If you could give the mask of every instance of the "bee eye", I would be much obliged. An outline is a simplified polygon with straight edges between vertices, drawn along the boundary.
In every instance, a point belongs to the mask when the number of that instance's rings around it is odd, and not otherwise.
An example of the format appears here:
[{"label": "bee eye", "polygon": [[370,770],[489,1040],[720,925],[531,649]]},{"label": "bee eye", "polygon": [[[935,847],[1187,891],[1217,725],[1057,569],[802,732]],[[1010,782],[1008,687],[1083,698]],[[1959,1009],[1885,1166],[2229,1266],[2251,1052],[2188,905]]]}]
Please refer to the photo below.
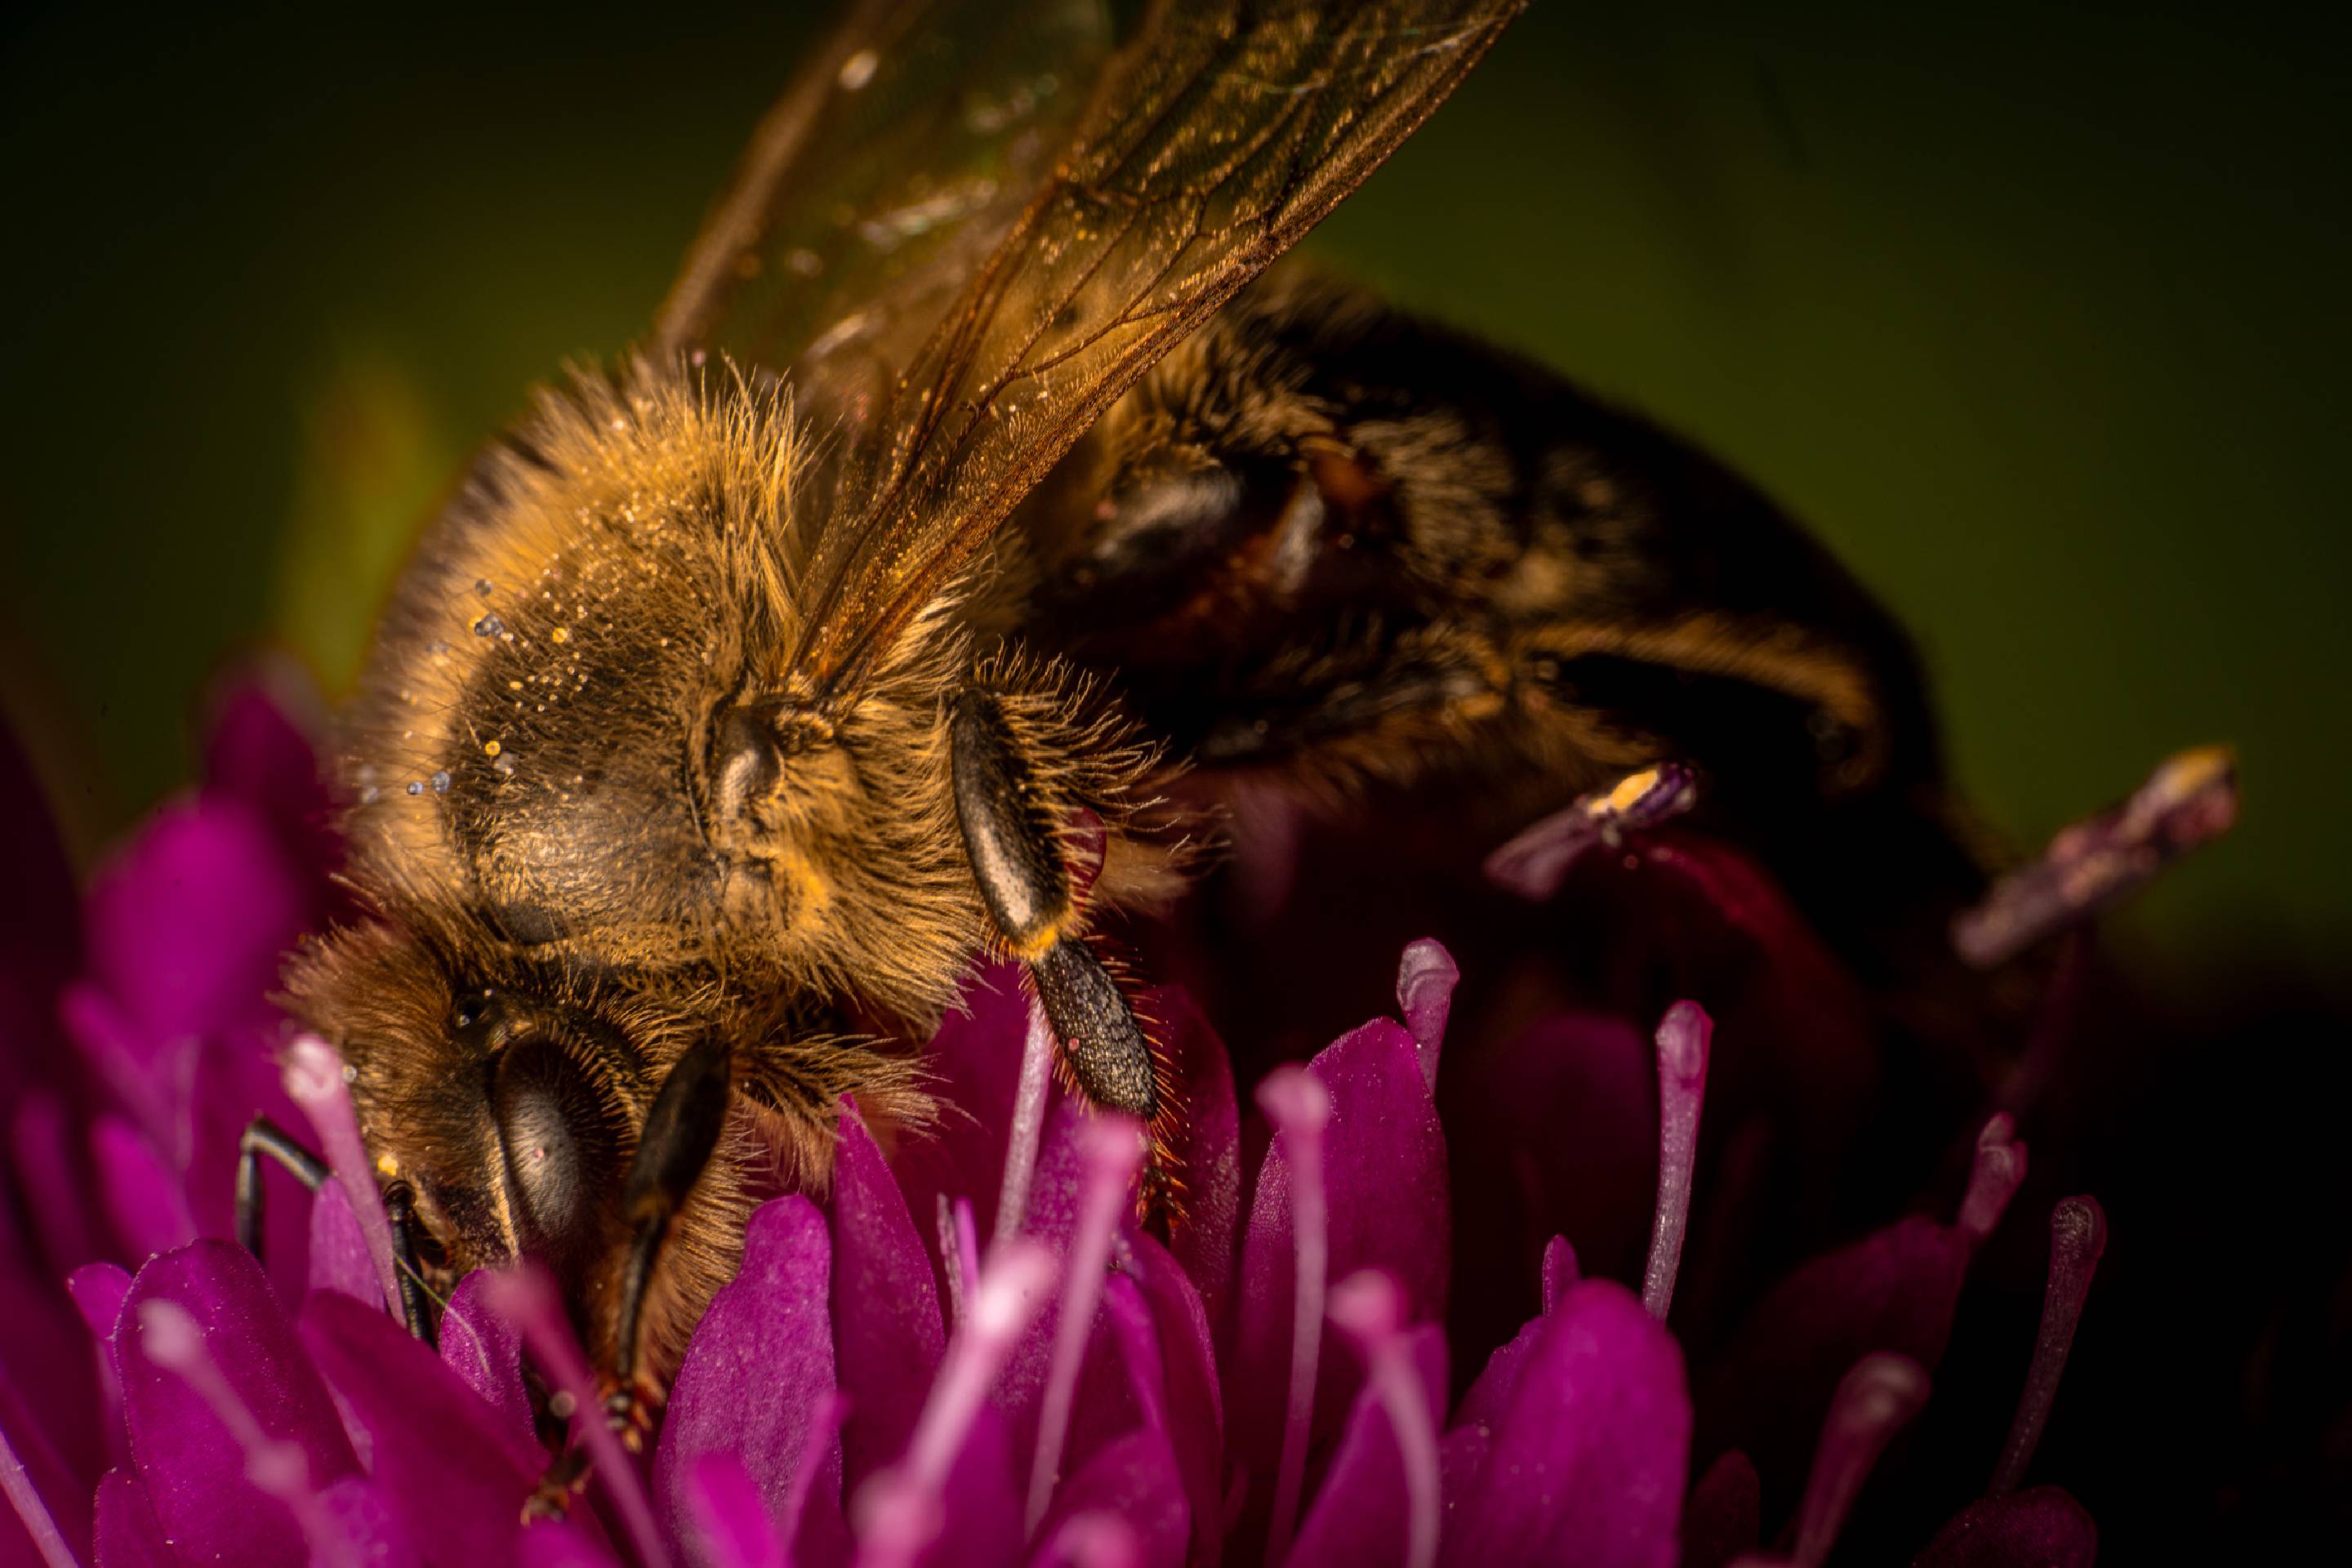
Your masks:
[{"label": "bee eye", "polygon": [[610,1118],[595,1090],[562,1047],[550,1040],[526,1037],[500,1052],[491,1095],[512,1188],[524,1212],[518,1215],[525,1247],[560,1259],[595,1244],[612,1171],[617,1168],[616,1143]]}]

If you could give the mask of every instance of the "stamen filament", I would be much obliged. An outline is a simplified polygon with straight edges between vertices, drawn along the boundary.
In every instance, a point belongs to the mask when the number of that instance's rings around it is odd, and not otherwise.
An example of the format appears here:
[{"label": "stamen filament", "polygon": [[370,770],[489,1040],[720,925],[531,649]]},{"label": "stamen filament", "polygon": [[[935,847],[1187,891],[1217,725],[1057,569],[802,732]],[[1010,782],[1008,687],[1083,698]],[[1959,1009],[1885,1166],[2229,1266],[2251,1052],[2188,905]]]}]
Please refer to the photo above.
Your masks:
[{"label": "stamen filament", "polygon": [[258,1489],[286,1505],[300,1528],[313,1561],[338,1568],[359,1568],[361,1555],[324,1503],[311,1479],[307,1457],[298,1443],[271,1438],[208,1353],[201,1327],[184,1308],[171,1300],[151,1300],[141,1304],[138,1313],[141,1344],[150,1361],[177,1374],[210,1408],[244,1455],[247,1479]]},{"label": "stamen filament", "polygon": [[971,1299],[969,1313],[950,1342],[902,1461],[869,1480],[856,1498],[853,1523],[860,1543],[856,1562],[864,1568],[901,1568],[911,1563],[937,1533],[942,1514],[941,1488],[990,1388],[1023,1332],[1040,1309],[1055,1276],[1056,1259],[1042,1243],[1015,1238],[999,1246]]},{"label": "stamen filament", "polygon": [[1865,1479],[1895,1434],[1914,1418],[1927,1398],[1930,1383],[1925,1371],[1910,1358],[1889,1352],[1875,1352],[1863,1358],[1847,1373],[1834,1394],[1798,1517],[1791,1562],[1799,1568],[1816,1568],[1826,1560]]},{"label": "stamen filament", "polygon": [[2051,1259],[2040,1330],[2023,1392],[1988,1493],[2000,1498],[2015,1490],[2032,1459],[2051,1411],[2092,1279],[2105,1245],[2106,1228],[2102,1206],[2088,1195],[2063,1198],[2053,1209]]},{"label": "stamen filament", "polygon": [[1032,996],[1005,1163],[991,1244],[992,1251],[1001,1250],[1018,1236],[1025,1215],[1045,1118],[1055,1038],[1041,1003]]},{"label": "stamen filament", "polygon": [[557,1392],[570,1399],[576,1439],[587,1449],[595,1473],[618,1509],[646,1568],[666,1568],[668,1559],[639,1474],[617,1435],[604,1417],[589,1366],[571,1330],[550,1279],[538,1267],[530,1264],[490,1274],[485,1293],[488,1304],[520,1332],[532,1355]]},{"label": "stamen filament", "polygon": [[1402,1297],[1394,1280],[1378,1270],[1362,1270],[1349,1276],[1332,1291],[1329,1317],[1359,1344],[1367,1361],[1370,1384],[1388,1417],[1398,1446],[1406,1485],[1408,1526],[1405,1568],[1432,1568],[1436,1560],[1442,1519],[1440,1461],[1434,1420],[1404,1331]]},{"label": "stamen filament", "polygon": [[1031,1568],[1139,1568],[1141,1554],[1133,1529],[1116,1514],[1104,1511],[1090,1511],[1071,1516],[1031,1561]]},{"label": "stamen filament", "polygon": [[1969,1181],[1955,1224],[1975,1244],[1980,1245],[1994,1229],[2027,1173],[2028,1146],[2015,1140],[2013,1120],[2006,1111],[1992,1115],[1979,1133]]},{"label": "stamen filament", "polygon": [[32,1541],[47,1568],[80,1568],[79,1564],[9,1439],[4,1426],[0,1426],[0,1489],[4,1489],[28,1537]]},{"label": "stamen filament", "polygon": [[1668,1009],[1655,1034],[1660,1107],[1658,1183],[1653,1232],[1643,1289],[1643,1306],[1661,1322],[1667,1317],[1686,1231],[1697,1135],[1710,1051],[1712,1021],[1696,1003],[1683,1000]]},{"label": "stamen filament", "polygon": [[373,1170],[364,1149],[348,1089],[347,1068],[332,1047],[317,1035],[297,1036],[287,1047],[281,1070],[288,1095],[304,1110],[324,1146],[328,1163],[349,1200],[378,1276],[386,1311],[398,1315],[401,1300],[391,1231]]},{"label": "stamen filament", "polygon": [[1268,1074],[1256,1091],[1256,1101],[1273,1124],[1287,1165],[1296,1265],[1292,1355],[1284,1436],[1279,1456],[1265,1559],[1268,1568],[1276,1568],[1287,1553],[1296,1527],[1318,1369],[1328,1251],[1328,1217],[1321,1165],[1322,1136],[1331,1110],[1328,1090],[1307,1068],[1287,1064]]},{"label": "stamen filament", "polygon": [[1081,1211],[1070,1251],[1030,1477],[1024,1521],[1024,1537],[1033,1536],[1043,1520],[1059,1475],[1071,1407],[1120,1215],[1128,1206],[1129,1188],[1145,1155],[1145,1136],[1141,1125],[1124,1116],[1103,1114],[1088,1119],[1079,1131],[1080,1151],[1084,1167]]}]

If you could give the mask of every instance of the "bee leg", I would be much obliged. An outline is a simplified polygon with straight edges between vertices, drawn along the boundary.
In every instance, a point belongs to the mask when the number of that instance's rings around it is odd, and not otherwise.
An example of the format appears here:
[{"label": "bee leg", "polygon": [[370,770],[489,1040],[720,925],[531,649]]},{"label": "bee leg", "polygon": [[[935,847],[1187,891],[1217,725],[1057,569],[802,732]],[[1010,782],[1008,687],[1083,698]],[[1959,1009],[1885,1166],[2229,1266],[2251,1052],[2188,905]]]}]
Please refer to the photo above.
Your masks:
[{"label": "bee leg", "polygon": [[651,1415],[652,1391],[639,1384],[644,1309],[660,1256],[676,1218],[708,1164],[722,1128],[730,1100],[731,1058],[725,1041],[708,1037],[688,1049],[671,1068],[656,1096],[624,1183],[623,1208],[634,1234],[621,1281],[613,1391],[604,1401],[607,1416],[633,1447],[642,1444]]},{"label": "bee leg", "polygon": [[1094,1103],[1153,1123],[1161,1110],[1155,1067],[1147,1039],[1120,990],[1082,938],[1073,869],[1061,833],[1068,811],[1045,784],[1034,761],[1024,753],[994,694],[971,686],[957,695],[950,719],[950,754],[954,793],[964,845],[979,888],[1007,948],[1024,963],[1062,1048],[1062,1060],[1081,1091]]},{"label": "bee leg", "polygon": [[235,1190],[236,1240],[257,1259],[262,1257],[265,1201],[260,1159],[266,1154],[296,1178],[310,1193],[316,1194],[331,1174],[326,1163],[267,1117],[255,1117],[240,1136]]},{"label": "bee leg", "polygon": [[432,1299],[424,1283],[415,1239],[415,1194],[405,1182],[396,1182],[383,1194],[383,1203],[390,1231],[403,1319],[412,1336],[437,1350],[437,1327]]},{"label": "bee leg", "polygon": [[[315,1195],[332,1175],[328,1163],[267,1117],[256,1117],[241,1134],[235,1190],[236,1239],[257,1259],[262,1258],[265,1202],[261,1161],[266,1154]],[[414,1194],[404,1183],[396,1183],[384,1194],[385,1214],[390,1226],[402,1316],[411,1334],[431,1346],[438,1342],[429,1296],[424,1288],[415,1239]]]}]

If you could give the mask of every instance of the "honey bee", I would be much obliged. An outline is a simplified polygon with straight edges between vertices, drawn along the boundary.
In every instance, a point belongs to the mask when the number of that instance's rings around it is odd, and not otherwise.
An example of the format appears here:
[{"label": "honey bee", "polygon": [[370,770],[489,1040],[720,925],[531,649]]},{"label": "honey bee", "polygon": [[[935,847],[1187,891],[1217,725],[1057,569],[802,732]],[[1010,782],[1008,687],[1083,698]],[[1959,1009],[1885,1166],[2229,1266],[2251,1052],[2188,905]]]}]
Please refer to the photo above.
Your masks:
[{"label": "honey bee", "polygon": [[[1749,488],[1669,437],[1516,361],[1280,258],[1459,84],[1523,0],[1308,0],[1155,5],[1123,45],[1082,0],[861,5],[763,121],[640,352],[612,373],[575,375],[482,455],[399,579],[340,734],[354,884],[373,913],[298,953],[286,978],[289,1009],[342,1051],[366,1141],[410,1251],[412,1322],[431,1332],[430,1287],[528,1252],[549,1261],[622,1421],[647,1420],[765,1185],[822,1184],[843,1094],[876,1120],[919,1128],[926,1104],[904,1042],[924,1039],[982,952],[1020,961],[1076,1089],[1164,1130],[1174,1096],[1100,941],[1099,918],[1175,897],[1197,840],[1195,808],[1165,801],[1179,770],[1195,804],[1234,779],[1276,780],[1328,811],[1356,808],[1375,791],[1459,788],[1504,826],[1651,762],[1688,762],[1731,821],[1933,816],[1941,784],[1909,646],[1858,584]],[[247,1157],[300,1158],[261,1129]]]}]

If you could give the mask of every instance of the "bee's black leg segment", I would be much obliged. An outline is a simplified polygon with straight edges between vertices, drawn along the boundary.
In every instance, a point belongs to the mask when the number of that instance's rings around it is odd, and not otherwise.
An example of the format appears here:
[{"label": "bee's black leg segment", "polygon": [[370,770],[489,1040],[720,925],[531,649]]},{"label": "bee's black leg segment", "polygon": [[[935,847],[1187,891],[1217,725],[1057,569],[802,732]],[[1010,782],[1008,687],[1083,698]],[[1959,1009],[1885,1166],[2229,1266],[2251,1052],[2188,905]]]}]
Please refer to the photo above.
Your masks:
[{"label": "bee's black leg segment", "polygon": [[1149,1126],[1158,1117],[1160,1107],[1154,1061],[1148,1042],[1122,993],[1082,940],[1059,940],[1028,969],[1062,1049],[1063,1058],[1081,1090],[1094,1104],[1132,1115]]},{"label": "bee's black leg segment", "polygon": [[955,798],[965,847],[982,895],[1009,948],[1025,963],[1075,1081],[1093,1102],[1150,1121],[1158,1114],[1159,1100],[1151,1053],[1126,999],[1076,931],[1075,880],[1060,833],[1062,809],[1040,782],[996,696],[975,685],[958,694],[950,721],[950,752]]},{"label": "bee's black leg segment", "polygon": [[247,1125],[240,1138],[235,1192],[236,1237],[239,1245],[257,1258],[261,1258],[265,1200],[260,1161],[265,1154],[296,1177],[310,1192],[315,1194],[329,1178],[330,1171],[326,1163],[267,1117],[257,1117]]},{"label": "bee's black leg segment", "polygon": [[415,1241],[415,1195],[405,1182],[396,1182],[383,1193],[384,1208],[391,1233],[397,1288],[404,1321],[413,1337],[437,1350],[437,1329],[431,1299],[423,1282]]},{"label": "bee's black leg segment", "polygon": [[626,1434],[640,1415],[637,1378],[646,1299],[674,1221],[707,1166],[721,1131],[730,1101],[731,1058],[724,1041],[708,1037],[689,1048],[669,1070],[655,1098],[624,1183],[624,1211],[633,1233],[621,1283],[613,1393],[607,1402],[607,1414]]}]

